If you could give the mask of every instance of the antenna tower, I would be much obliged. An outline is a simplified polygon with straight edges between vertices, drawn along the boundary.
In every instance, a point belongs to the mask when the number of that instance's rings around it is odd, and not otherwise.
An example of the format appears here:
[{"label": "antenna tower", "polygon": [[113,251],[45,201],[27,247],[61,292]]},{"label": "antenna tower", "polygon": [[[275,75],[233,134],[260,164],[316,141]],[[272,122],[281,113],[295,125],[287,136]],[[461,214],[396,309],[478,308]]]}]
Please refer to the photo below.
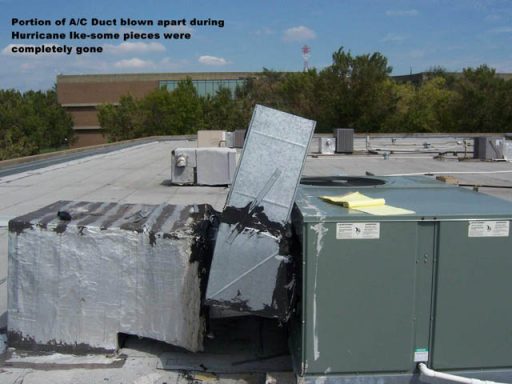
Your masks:
[{"label": "antenna tower", "polygon": [[304,71],[308,71],[309,69],[309,61],[311,49],[308,45],[304,45],[302,48],[302,54],[304,61]]}]

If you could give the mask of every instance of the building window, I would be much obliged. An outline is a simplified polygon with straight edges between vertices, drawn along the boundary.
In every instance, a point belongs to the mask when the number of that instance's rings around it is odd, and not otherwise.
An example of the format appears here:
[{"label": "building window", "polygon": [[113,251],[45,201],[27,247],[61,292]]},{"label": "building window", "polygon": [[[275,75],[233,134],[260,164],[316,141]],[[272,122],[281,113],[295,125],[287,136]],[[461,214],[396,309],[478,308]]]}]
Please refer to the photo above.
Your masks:
[{"label": "building window", "polygon": [[[244,85],[246,81],[245,79],[223,79],[221,80],[192,80],[193,85],[194,85],[199,96],[205,97],[206,96],[215,96],[218,90],[222,88],[228,88],[233,96],[238,85],[240,87]],[[176,88],[180,80],[164,80],[159,82],[161,88],[165,88],[171,92],[176,89]]]}]

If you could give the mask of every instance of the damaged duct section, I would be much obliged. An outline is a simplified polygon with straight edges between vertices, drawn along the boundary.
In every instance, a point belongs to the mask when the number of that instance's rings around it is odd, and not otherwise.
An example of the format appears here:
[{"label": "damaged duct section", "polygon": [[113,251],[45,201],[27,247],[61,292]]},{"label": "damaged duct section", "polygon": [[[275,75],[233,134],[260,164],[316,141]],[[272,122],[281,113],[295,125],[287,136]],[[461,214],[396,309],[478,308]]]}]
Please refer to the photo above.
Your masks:
[{"label": "damaged duct section", "polygon": [[224,210],[221,217],[208,284],[206,296],[206,303],[217,308],[286,320],[289,315],[292,294],[294,289],[294,281],[291,271],[292,260],[289,254],[287,240],[287,224],[309,145],[316,122],[258,105],[255,109],[249,128],[239,166]]},{"label": "damaged duct section", "polygon": [[117,333],[131,334],[163,341],[193,351],[202,350],[205,324],[201,303],[203,298],[210,261],[210,219],[214,211],[207,205],[176,206],[172,205],[143,205],[60,201],[42,209],[9,221],[8,337],[10,345],[42,350],[47,349],[73,352],[112,351],[117,349]]}]

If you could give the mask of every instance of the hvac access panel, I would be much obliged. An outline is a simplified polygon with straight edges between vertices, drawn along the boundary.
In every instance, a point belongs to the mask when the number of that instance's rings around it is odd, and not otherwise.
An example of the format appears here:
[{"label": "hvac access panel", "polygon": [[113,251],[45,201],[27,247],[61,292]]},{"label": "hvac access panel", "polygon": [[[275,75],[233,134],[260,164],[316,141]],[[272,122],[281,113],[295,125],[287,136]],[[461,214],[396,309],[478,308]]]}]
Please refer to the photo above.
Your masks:
[{"label": "hvac access panel", "polygon": [[[307,256],[304,267],[304,373],[338,373],[406,371],[411,369],[412,351],[414,340],[413,317],[414,310],[415,256],[417,233],[416,223],[399,222],[379,223],[341,223],[331,222],[306,225],[305,252]],[[359,227],[368,233],[361,235],[356,234]],[[352,225],[353,235],[348,233]]]},{"label": "hvac access panel", "polygon": [[494,220],[439,222],[438,261],[435,306],[435,319],[432,348],[433,358],[432,364],[435,369],[455,369],[512,367],[512,239],[509,232],[510,221],[502,219]]}]

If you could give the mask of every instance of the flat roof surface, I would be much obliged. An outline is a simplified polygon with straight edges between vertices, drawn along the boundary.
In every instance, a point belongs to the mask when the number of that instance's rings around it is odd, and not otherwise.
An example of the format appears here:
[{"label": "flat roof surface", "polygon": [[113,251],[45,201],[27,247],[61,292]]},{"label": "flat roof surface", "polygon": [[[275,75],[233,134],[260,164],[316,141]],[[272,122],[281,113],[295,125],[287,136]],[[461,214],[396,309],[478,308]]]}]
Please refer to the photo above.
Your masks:
[{"label": "flat roof surface", "polygon": [[125,81],[149,81],[172,80],[183,80],[189,77],[196,80],[235,79],[253,77],[259,72],[178,72],[174,73],[134,73],[124,74],[120,73],[116,74],[97,74],[75,75],[57,75],[57,83],[75,83],[98,82]]},{"label": "flat roof surface", "polygon": [[[159,204],[164,202],[175,204],[208,203],[218,210],[222,210],[228,191],[227,187],[183,186],[169,186],[172,149],[178,147],[192,147],[196,145],[194,141],[155,141],[106,153],[94,155],[38,169],[11,174],[0,178],[0,330],[6,327],[7,232],[6,226],[9,219],[30,212],[59,200],[76,200],[96,202],[105,202]],[[309,176],[365,175],[368,171],[376,176],[394,174],[439,173],[456,177],[461,183],[512,186],[512,163],[502,162],[459,161],[455,159],[437,160],[430,153],[392,153],[386,161],[382,155],[355,154],[351,155],[332,155],[308,156],[303,174]],[[83,383],[107,380],[125,381],[137,375],[174,383],[185,379],[176,373],[156,369],[159,346],[145,353],[128,349],[121,351],[129,356],[122,370],[112,367],[91,370],[75,369],[40,371],[32,369],[3,367],[0,371],[0,383],[14,383],[20,377],[24,377],[26,382],[70,382]],[[512,189],[480,188],[483,192],[512,202]],[[252,379],[227,375],[224,382],[243,382]],[[425,139],[418,138],[420,146]],[[81,365],[80,360],[76,360],[76,364]]]}]

